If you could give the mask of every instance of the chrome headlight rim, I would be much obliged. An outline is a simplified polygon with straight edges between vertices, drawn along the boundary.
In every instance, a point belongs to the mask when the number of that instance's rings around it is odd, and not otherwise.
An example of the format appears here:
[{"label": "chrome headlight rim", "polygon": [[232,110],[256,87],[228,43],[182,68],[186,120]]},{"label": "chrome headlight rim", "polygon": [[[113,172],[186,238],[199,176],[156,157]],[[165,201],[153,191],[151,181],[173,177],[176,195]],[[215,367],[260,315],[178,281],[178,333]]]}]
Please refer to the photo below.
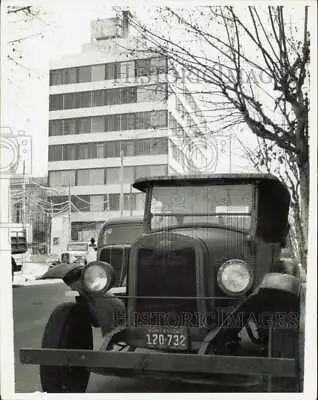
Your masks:
[{"label": "chrome headlight rim", "polygon": [[[81,286],[84,290],[86,293],[95,294],[106,292],[111,288],[113,283],[114,277],[114,272],[113,267],[109,264],[105,262],[100,261],[96,260],[98,261],[93,261],[89,263],[83,268],[81,278]],[[93,290],[87,286],[85,279],[85,275],[90,268],[95,267],[93,266],[100,268],[105,272],[106,280],[106,284],[102,288],[97,290]]]},{"label": "chrome headlight rim", "polygon": [[[246,261],[239,259],[229,259],[222,264],[218,271],[217,276],[217,281],[220,288],[224,293],[230,296],[234,297],[238,297],[243,295],[249,292],[251,289],[253,285],[254,281],[254,272],[252,268]],[[239,291],[233,291],[227,288],[224,284],[222,278],[223,278],[223,274],[226,268],[234,264],[240,264],[244,266],[245,267],[249,274],[249,281],[245,288]]]}]

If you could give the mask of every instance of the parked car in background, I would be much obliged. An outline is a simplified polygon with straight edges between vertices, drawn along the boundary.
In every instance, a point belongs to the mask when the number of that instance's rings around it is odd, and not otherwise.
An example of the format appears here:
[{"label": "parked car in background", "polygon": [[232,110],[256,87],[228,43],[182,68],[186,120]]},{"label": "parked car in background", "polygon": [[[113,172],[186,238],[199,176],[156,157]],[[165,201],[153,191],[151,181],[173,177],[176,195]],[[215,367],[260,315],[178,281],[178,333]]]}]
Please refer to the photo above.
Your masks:
[{"label": "parked car in background", "polygon": [[[130,231],[130,226],[109,223],[103,227],[98,240],[98,260],[83,266],[64,264],[46,273],[45,277],[58,277],[78,293],[75,303],[62,303],[52,312],[45,329],[41,349],[22,349],[20,355],[22,363],[39,364],[42,388],[48,392],[85,392],[90,373],[130,377],[162,376],[183,381],[214,383],[246,387],[251,376],[265,382],[268,391],[301,391],[299,324],[300,279],[297,264],[290,258],[281,258],[281,250],[287,240],[290,197],[287,187],[273,176],[258,174],[231,174],[226,175],[174,176],[139,179],[133,184],[135,188],[146,193],[143,225],[139,222],[134,236]],[[94,351],[92,327],[100,327],[104,338],[101,348]],[[123,285],[126,274],[127,284],[119,290],[117,286]],[[127,239],[129,250],[125,252]],[[127,267],[127,274],[122,269]]]},{"label": "parked car in background", "polygon": [[131,247],[134,242],[142,235],[143,229],[143,221],[142,217],[137,217],[129,216],[131,217],[114,218],[107,221],[100,230],[97,243],[97,260],[111,264],[115,274],[113,283],[114,287],[120,287],[126,285],[126,279]]},{"label": "parked car in background", "polygon": [[29,257],[28,250],[27,237],[27,233],[26,229],[21,226],[16,226],[10,230],[11,252],[12,258],[11,256],[12,266],[12,273],[21,271],[24,263],[27,257]]},{"label": "parked car in background", "polygon": [[88,254],[90,250],[89,245],[87,242],[77,242],[73,241],[75,242],[69,242],[65,251],[61,253],[61,260],[60,258],[61,263],[65,263],[70,264],[74,263],[77,264],[87,264],[87,260]]}]

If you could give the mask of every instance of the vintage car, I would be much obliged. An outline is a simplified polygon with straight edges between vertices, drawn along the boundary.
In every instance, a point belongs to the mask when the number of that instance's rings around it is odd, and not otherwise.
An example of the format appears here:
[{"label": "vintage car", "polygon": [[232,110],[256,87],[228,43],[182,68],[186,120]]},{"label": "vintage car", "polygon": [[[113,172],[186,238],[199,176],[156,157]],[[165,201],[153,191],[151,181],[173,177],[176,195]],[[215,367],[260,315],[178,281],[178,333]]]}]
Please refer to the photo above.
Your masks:
[{"label": "vintage car", "polygon": [[82,263],[87,264],[87,258],[89,250],[90,250],[89,245],[87,242],[81,242],[76,241],[72,242],[68,242],[66,250],[61,253],[61,260],[60,258],[61,263]]},{"label": "vintage car", "polygon": [[131,216],[129,217],[114,218],[107,221],[103,226],[99,234],[97,244],[97,259],[110,264],[113,268],[115,273],[114,278],[113,287],[123,287],[126,283],[127,272],[131,246],[142,234],[143,230],[143,221],[141,217]]},{"label": "vintage car", "polygon": [[[70,266],[63,273],[64,282],[79,293],[75,302],[62,304],[53,311],[46,326],[41,349],[20,349],[21,363],[39,364],[43,391],[51,392],[85,392],[90,372],[107,375],[126,376],[158,376],[185,381],[214,382],[230,385],[263,384],[270,391],[301,391],[301,372],[299,334],[300,282],[297,264],[292,259],[279,257],[288,232],[289,193],[285,185],[273,176],[257,174],[231,174],[223,175],[174,176],[138,179],[133,186],[146,194],[143,224],[143,234],[131,245],[126,286],[117,288],[120,283],[113,260],[100,249],[98,260],[80,268]],[[101,328],[104,340],[100,350],[93,350],[92,326]]]}]

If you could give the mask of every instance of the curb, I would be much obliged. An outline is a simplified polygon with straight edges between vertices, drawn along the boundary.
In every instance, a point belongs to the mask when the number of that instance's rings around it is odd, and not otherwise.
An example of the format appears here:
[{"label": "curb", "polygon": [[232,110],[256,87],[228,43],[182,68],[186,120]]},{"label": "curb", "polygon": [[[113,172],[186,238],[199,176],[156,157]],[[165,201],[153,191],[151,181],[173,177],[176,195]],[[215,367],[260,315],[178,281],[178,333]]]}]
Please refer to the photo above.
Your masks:
[{"label": "curb", "polygon": [[52,284],[58,284],[63,282],[63,280],[61,279],[45,279],[41,280],[32,280],[19,283],[12,283],[12,287],[14,288],[19,287],[38,286],[40,286]]}]

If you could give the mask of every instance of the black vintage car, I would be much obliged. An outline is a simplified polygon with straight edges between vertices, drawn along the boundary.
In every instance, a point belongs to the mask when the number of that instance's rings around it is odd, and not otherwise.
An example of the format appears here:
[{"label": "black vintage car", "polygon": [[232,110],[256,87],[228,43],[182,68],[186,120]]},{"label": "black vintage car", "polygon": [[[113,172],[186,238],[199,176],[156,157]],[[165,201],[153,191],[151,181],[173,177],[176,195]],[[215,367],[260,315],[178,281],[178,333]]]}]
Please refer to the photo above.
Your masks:
[{"label": "black vintage car", "polygon": [[[111,257],[102,258],[103,249],[98,260],[82,268],[68,268],[62,277],[69,286],[79,292],[76,303],[63,304],[54,310],[46,326],[41,349],[22,349],[20,355],[22,363],[40,364],[42,388],[49,392],[85,392],[90,372],[120,376],[163,376],[172,379],[246,385],[253,376],[266,383],[267,390],[300,391],[299,303],[300,285],[298,266],[291,259],[279,257],[288,232],[289,192],[285,186],[273,176],[256,174],[206,175],[138,179],[133,186],[146,194],[145,210],[143,222],[143,235],[133,243],[129,251],[129,263],[126,286],[120,290],[113,286],[119,283]],[[99,326],[105,338],[102,346],[98,351],[93,349],[92,326]]]}]

